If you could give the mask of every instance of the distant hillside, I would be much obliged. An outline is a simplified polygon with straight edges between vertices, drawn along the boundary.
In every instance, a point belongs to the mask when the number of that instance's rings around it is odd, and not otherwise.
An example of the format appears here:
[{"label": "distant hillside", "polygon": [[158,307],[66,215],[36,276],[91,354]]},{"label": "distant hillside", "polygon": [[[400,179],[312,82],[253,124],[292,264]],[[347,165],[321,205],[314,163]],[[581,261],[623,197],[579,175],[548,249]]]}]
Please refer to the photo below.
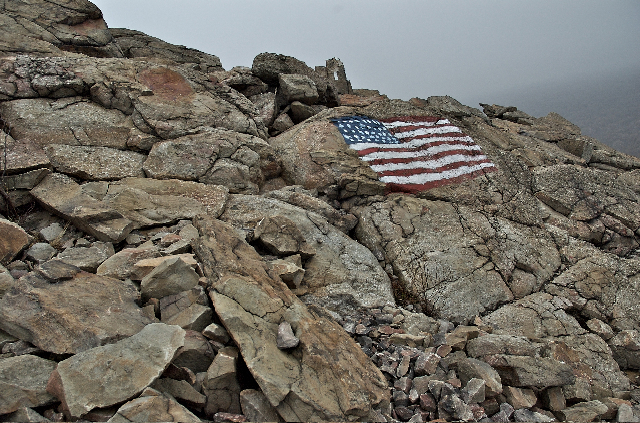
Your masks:
[{"label": "distant hillside", "polygon": [[566,83],[559,83],[528,87],[520,90],[491,96],[486,101],[503,105],[513,105],[526,112],[537,117],[543,116],[552,111],[557,112],[580,127],[583,134],[593,137],[625,153],[640,157],[640,70],[633,72],[628,72],[608,77],[597,77],[577,80]]}]

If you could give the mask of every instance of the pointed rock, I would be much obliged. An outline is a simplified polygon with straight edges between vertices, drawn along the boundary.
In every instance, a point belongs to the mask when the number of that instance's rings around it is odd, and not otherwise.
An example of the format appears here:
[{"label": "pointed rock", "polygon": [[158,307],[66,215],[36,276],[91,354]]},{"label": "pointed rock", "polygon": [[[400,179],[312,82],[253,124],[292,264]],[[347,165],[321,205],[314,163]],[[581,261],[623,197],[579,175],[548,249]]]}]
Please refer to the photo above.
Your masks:
[{"label": "pointed rock", "polygon": [[278,326],[277,341],[277,347],[282,350],[294,348],[299,345],[300,340],[294,334],[290,324],[287,322],[283,322]]},{"label": "pointed rock", "polygon": [[161,298],[189,290],[198,284],[199,276],[190,266],[178,257],[164,261],[141,280],[141,293],[143,299],[156,298]]},{"label": "pointed rock", "polygon": [[57,368],[49,380],[47,390],[58,398],[62,402],[64,411],[73,417],[80,417],[95,408],[102,408],[123,402],[138,394],[160,376],[174,357],[176,352],[184,343],[185,331],[177,326],[171,326],[159,323],[154,323],[147,326],[136,335],[113,344],[94,348],[75,355],[59,363]]}]

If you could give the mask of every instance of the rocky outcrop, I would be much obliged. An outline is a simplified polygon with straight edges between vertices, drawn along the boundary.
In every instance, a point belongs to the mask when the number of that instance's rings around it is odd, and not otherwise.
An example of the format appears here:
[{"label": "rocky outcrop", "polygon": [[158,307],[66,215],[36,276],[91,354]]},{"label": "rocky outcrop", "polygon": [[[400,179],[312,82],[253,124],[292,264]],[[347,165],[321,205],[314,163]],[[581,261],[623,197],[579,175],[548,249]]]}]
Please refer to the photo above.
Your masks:
[{"label": "rocky outcrop", "polygon": [[[511,106],[481,104],[482,110],[466,106],[448,96],[392,100],[375,90],[352,89],[341,61],[334,58],[314,68],[290,56],[260,53],[249,67],[223,69],[217,56],[170,44],[134,30],[107,28],[97,7],[85,0],[53,1],[0,1],[0,120],[0,384],[0,421],[400,421],[468,421],[639,420],[640,310],[640,159],[625,155],[581,134],[580,129],[555,113],[537,119]],[[408,193],[393,193],[347,143],[331,119],[348,116],[384,119],[400,116],[435,116],[468,135],[493,164],[492,171],[471,179]]]}]

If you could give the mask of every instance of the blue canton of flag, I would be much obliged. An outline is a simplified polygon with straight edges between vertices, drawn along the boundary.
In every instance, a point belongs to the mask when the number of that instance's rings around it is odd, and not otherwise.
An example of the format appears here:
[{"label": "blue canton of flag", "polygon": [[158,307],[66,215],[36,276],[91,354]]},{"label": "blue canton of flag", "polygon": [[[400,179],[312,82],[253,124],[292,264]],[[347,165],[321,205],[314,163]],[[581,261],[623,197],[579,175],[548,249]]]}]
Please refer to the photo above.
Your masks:
[{"label": "blue canton of flag", "polygon": [[365,142],[369,143],[386,144],[399,144],[400,140],[392,135],[390,131],[380,121],[363,116],[347,116],[349,117],[330,119],[337,126],[344,138],[347,144],[356,144]]}]

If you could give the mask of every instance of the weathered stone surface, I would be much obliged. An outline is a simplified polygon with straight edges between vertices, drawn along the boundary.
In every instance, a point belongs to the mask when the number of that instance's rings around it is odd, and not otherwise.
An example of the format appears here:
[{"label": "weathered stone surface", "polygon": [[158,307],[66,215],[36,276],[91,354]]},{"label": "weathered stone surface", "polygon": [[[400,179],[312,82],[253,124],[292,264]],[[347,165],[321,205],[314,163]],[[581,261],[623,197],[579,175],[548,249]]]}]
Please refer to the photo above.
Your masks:
[{"label": "weathered stone surface", "polygon": [[520,387],[535,387],[540,388],[545,387],[569,385],[575,382],[575,377],[571,368],[566,364],[557,360],[540,357],[505,355],[494,355],[486,358],[487,363],[499,373],[503,383],[511,386]]},{"label": "weathered stone surface", "polygon": [[574,421],[589,422],[594,420],[608,411],[608,407],[600,401],[594,400],[596,401],[591,401],[577,404],[571,407],[566,408],[558,412],[560,418],[564,421]]},{"label": "weathered stone surface", "polygon": [[226,411],[237,414],[241,412],[240,397],[240,393],[241,389],[237,377],[237,372],[239,352],[237,348],[233,347],[225,347],[219,351],[207,371],[207,375],[203,385],[203,391],[207,398],[205,413],[208,415],[213,415],[220,411]]},{"label": "weathered stone surface", "polygon": [[619,333],[608,342],[612,350],[613,357],[622,369],[640,369],[640,332],[637,330],[624,330]]},{"label": "weathered stone surface", "polygon": [[78,267],[87,272],[96,272],[97,268],[106,260],[115,254],[114,248],[112,243],[95,242],[89,247],[77,247],[69,248],[59,253],[56,257],[59,260],[65,263]]},{"label": "weathered stone surface", "polygon": [[265,196],[276,199],[318,214],[324,216],[328,222],[343,232],[348,233],[356,226],[358,219],[352,214],[348,213],[341,209],[337,209],[333,207],[326,202],[313,196],[311,191],[306,190],[300,186],[288,186],[281,189],[268,192]]},{"label": "weathered stone surface", "polygon": [[300,254],[305,258],[315,255],[316,251],[312,246],[307,243],[304,236],[293,221],[281,215],[276,215],[263,218],[257,224],[254,230],[254,237],[259,240],[268,251],[279,256],[287,256],[296,254]]},{"label": "weathered stone surface", "polygon": [[83,193],[80,186],[64,175],[54,173],[47,176],[38,186],[31,190],[31,194],[46,208],[70,221],[80,229],[104,242],[118,242],[124,239],[134,227],[133,222],[125,218],[120,213],[101,202]]},{"label": "weathered stone surface", "polygon": [[473,358],[468,358],[458,362],[458,374],[463,385],[467,385],[470,380],[475,378],[483,380],[485,383],[487,397],[493,397],[501,393],[503,389],[501,378],[497,371],[486,363]]},{"label": "weathered stone surface", "polygon": [[310,105],[315,103],[319,98],[317,87],[311,78],[305,75],[295,74],[279,74],[278,77],[279,88],[277,93],[285,104],[291,103],[297,101]]},{"label": "weathered stone surface", "polygon": [[141,292],[143,299],[154,298],[160,298],[186,291],[194,287],[198,284],[199,276],[188,264],[178,257],[164,261],[141,280]]},{"label": "weathered stone surface", "polygon": [[[273,153],[271,147],[264,141],[256,137],[226,130],[212,129],[197,134],[155,144],[144,165],[145,172],[151,177],[159,179],[167,179],[172,178],[224,185],[231,189],[235,189],[235,185],[229,185],[222,183],[230,177],[223,178],[218,169],[225,163],[230,161],[247,168],[244,176],[250,184],[261,185],[265,178],[265,174],[270,175],[269,166],[273,165]],[[218,160],[222,161],[215,167]]]},{"label": "weathered stone surface", "polygon": [[199,332],[192,330],[186,330],[186,334],[184,340],[184,345],[177,353],[175,359],[171,362],[176,366],[186,368],[190,370],[195,374],[207,371],[213,361],[215,354],[210,342]]},{"label": "weathered stone surface", "polygon": [[281,323],[278,327],[277,338],[276,344],[279,349],[284,350],[297,347],[300,341],[294,334],[290,324],[286,321]]},{"label": "weathered stone surface", "polygon": [[207,326],[211,324],[213,320],[213,312],[210,307],[197,304],[193,304],[179,313],[169,318],[161,319],[162,322],[173,325],[177,325],[183,328],[200,332],[204,330]]},{"label": "weathered stone surface", "polygon": [[7,264],[13,260],[21,251],[29,245],[31,238],[19,225],[15,223],[2,218],[0,218],[0,233],[3,233],[0,237],[0,264]]},{"label": "weathered stone surface", "polygon": [[79,417],[96,407],[106,407],[123,402],[135,396],[159,377],[172,360],[176,352],[184,343],[185,331],[177,326],[171,326],[160,323],[153,323],[142,329],[138,334],[113,344],[94,348],[75,355],[59,363],[57,369],[51,376],[47,390],[57,396],[70,416]]},{"label": "weathered stone surface", "polygon": [[37,407],[55,403],[55,398],[46,391],[47,382],[49,377],[56,367],[56,362],[31,355],[24,355],[0,359],[0,414],[12,413],[22,407]]},{"label": "weathered stone surface", "polygon": [[[551,238],[542,231],[501,218],[489,217],[467,208],[440,201],[431,201],[399,195],[389,195],[384,202],[375,203],[368,207],[357,207],[349,210],[360,218],[356,231],[356,237],[380,259],[389,262],[403,285],[416,296],[425,301],[436,316],[458,323],[468,322],[476,315],[496,308],[499,303],[513,299],[514,295],[510,289],[520,282],[532,280],[527,292],[534,291],[553,276],[554,270],[560,266],[560,257]],[[429,260],[429,266],[423,266],[424,260]]]},{"label": "weathered stone surface", "polygon": [[40,263],[45,262],[49,260],[57,253],[56,249],[47,243],[34,243],[26,252],[26,257],[30,260]]},{"label": "weathered stone surface", "polygon": [[32,422],[36,423],[49,422],[51,421],[40,414],[31,408],[27,407],[20,407],[19,409],[11,413],[1,416],[0,417],[0,421],[7,422]]},{"label": "weathered stone surface", "polygon": [[202,409],[206,402],[206,397],[197,391],[187,382],[183,380],[176,380],[169,378],[161,378],[153,382],[150,387],[164,393],[168,394],[174,398],[196,409]]},{"label": "weathered stone surface", "polygon": [[105,276],[117,279],[123,279],[131,278],[136,280],[140,280],[156,266],[149,268],[147,272],[141,275],[137,275],[139,270],[134,267],[135,264],[143,260],[160,256],[161,252],[156,246],[152,247],[143,246],[136,248],[125,248],[107,259],[98,267],[96,272],[98,275]]},{"label": "weathered stone surface", "polygon": [[44,148],[55,170],[62,173],[88,180],[115,180],[127,177],[144,177],[143,164],[146,159],[145,155],[131,151],[124,151],[106,147],[79,146],[52,144]]},{"label": "weathered stone surface", "polygon": [[156,38],[135,30],[120,28],[110,28],[109,31],[112,35],[116,44],[121,50],[125,57],[130,58],[136,58],[167,59],[180,64],[196,64],[201,72],[213,72],[221,70],[222,68],[219,58],[213,55],[201,52],[197,50],[181,46],[171,44]]},{"label": "weathered stone surface", "polygon": [[534,406],[537,402],[537,398],[534,392],[530,389],[526,389],[518,388],[510,386],[506,386],[503,390],[503,394],[506,398],[508,403],[516,410],[526,408],[530,408]]},{"label": "weathered stone surface", "polygon": [[139,295],[138,291],[132,283],[100,276],[84,272],[79,272],[69,279],[50,284],[43,276],[32,273],[16,282],[14,286],[0,301],[0,328],[5,331],[33,344],[44,350],[60,354],[73,354],[136,334],[150,321],[143,314],[141,309],[136,305]]},{"label": "weathered stone surface", "polygon": [[[335,419],[352,420],[368,416],[372,406],[387,398],[386,381],[353,340],[331,319],[324,318],[319,310],[306,308],[287,288],[282,282],[270,278],[266,272],[266,263],[226,224],[210,219],[196,219],[194,224],[202,234],[195,249],[205,264],[205,273],[217,281],[210,293],[216,312],[240,349],[245,362],[264,393],[285,420]],[[279,350],[276,345],[278,323],[283,320],[289,321],[301,343],[292,354]]]},{"label": "weathered stone surface", "polygon": [[309,299],[332,308],[324,298],[335,298],[338,304],[332,307],[338,307],[347,300],[353,300],[359,305],[368,307],[390,305],[394,304],[390,283],[388,277],[368,250],[331,226],[323,216],[296,207],[271,198],[234,195],[229,200],[226,210],[220,218],[243,230],[256,228],[263,219],[273,216],[283,217],[293,222],[307,244],[315,249],[315,255],[307,261],[304,267],[305,275],[299,287],[309,289],[309,295],[318,299]]},{"label": "weathered stone surface", "polygon": [[[216,217],[220,215],[224,209],[228,196],[228,188],[217,185],[205,185],[201,183],[171,179],[167,180],[159,180],[148,178],[126,178],[117,182],[111,183],[107,192],[106,202],[116,208],[122,207],[122,213],[130,213],[142,223],[147,224],[169,223],[183,219],[190,219],[201,213],[206,213]],[[131,196],[140,195],[147,203],[136,202]]]},{"label": "weathered stone surface", "polygon": [[120,407],[117,412],[112,418],[108,420],[109,423],[146,422],[200,422],[201,420],[186,408],[177,402],[171,395],[157,391],[147,387],[140,397],[128,402]]},{"label": "weathered stone surface", "polygon": [[500,334],[522,336],[530,338],[540,338],[567,335],[580,335],[586,332],[572,315],[567,314],[565,310],[571,306],[571,302],[566,297],[555,297],[546,293],[535,293],[504,307],[482,318],[484,322],[494,328],[494,334]]},{"label": "weathered stone surface", "polygon": [[113,39],[99,9],[93,4],[87,1],[77,0],[70,2],[59,3],[39,2],[26,4],[18,2],[7,5],[3,9],[3,25],[7,31],[0,40],[2,55],[13,55],[26,52],[36,55],[66,56],[72,52],[79,52],[98,57],[121,56],[119,50],[113,43]]},{"label": "weathered stone surface", "polygon": [[32,140],[43,147],[52,144],[79,146],[108,147],[122,149],[126,148],[126,143],[134,126],[121,111],[112,109],[105,109],[98,105],[80,97],[70,97],[57,100],[47,99],[25,99],[0,103],[0,109],[4,117],[15,129],[13,133],[14,138],[18,141],[25,139]]},{"label": "weathered stone surface", "polygon": [[[0,164],[0,170],[4,171],[6,175],[17,175],[23,172],[32,173],[27,177],[24,176],[15,178],[5,177],[6,188],[10,190],[23,188],[24,189],[33,189],[34,177],[38,183],[37,177],[46,169],[40,169],[34,173],[33,169],[50,167],[50,162],[44,150],[37,144],[30,140],[15,141],[10,135],[2,133],[2,142],[0,145],[0,150],[3,160]],[[6,164],[4,159],[6,153]],[[26,180],[30,182],[25,184]]]},{"label": "weathered stone surface", "polygon": [[276,409],[270,404],[266,396],[260,391],[252,389],[245,389],[240,394],[240,401],[243,415],[247,417],[247,421],[258,422],[281,422],[282,420]]},{"label": "weathered stone surface", "polygon": [[209,299],[203,287],[198,285],[188,291],[184,291],[174,295],[166,296],[160,299],[159,306],[160,312],[163,319],[169,319],[179,314],[186,309],[195,304],[203,306],[209,306]]},{"label": "weathered stone surface", "polygon": [[529,341],[526,337],[518,336],[504,335],[488,334],[471,340],[466,344],[466,350],[468,355],[475,358],[487,355],[500,354],[535,356],[542,345]]}]

